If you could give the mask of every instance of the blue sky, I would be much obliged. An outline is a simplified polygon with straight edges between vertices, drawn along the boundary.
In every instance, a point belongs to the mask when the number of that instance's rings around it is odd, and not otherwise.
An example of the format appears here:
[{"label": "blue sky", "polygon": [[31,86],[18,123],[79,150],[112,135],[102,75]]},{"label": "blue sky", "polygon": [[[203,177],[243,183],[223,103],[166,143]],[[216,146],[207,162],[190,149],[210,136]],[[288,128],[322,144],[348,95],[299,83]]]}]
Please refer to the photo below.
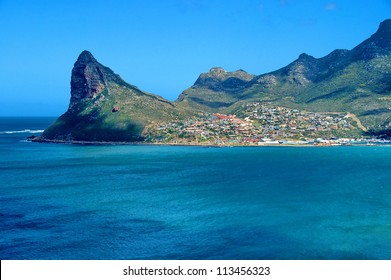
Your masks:
[{"label": "blue sky", "polygon": [[229,71],[243,69],[252,74],[261,74],[275,70],[288,64],[304,52],[319,58],[338,48],[351,49],[376,31],[380,22],[391,17],[391,0],[355,1],[339,0],[332,1],[286,0],[144,0],[44,1],[0,0],[0,116],[58,116],[67,110],[70,94],[70,76],[73,65],[81,51],[88,50],[103,64],[111,68],[125,80],[145,91],[160,95],[172,101],[184,90],[192,85],[200,74],[215,66],[220,66]]}]

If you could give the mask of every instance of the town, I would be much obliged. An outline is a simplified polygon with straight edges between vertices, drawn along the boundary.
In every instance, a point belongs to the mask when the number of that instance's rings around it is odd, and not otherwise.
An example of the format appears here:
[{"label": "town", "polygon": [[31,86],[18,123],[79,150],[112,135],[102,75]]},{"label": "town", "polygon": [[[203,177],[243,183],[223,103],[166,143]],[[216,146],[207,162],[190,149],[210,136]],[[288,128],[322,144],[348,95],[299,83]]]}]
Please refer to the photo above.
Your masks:
[{"label": "town", "polygon": [[192,117],[184,121],[157,124],[147,127],[147,137],[146,142],[153,143],[195,145],[225,145],[229,146],[240,145],[306,145],[310,144],[317,145],[342,145],[366,143],[373,142],[378,139],[362,139],[362,130],[365,129],[356,117],[350,113],[326,112],[309,112],[257,102],[242,105],[236,115],[215,113],[208,114],[202,113],[196,117]]}]

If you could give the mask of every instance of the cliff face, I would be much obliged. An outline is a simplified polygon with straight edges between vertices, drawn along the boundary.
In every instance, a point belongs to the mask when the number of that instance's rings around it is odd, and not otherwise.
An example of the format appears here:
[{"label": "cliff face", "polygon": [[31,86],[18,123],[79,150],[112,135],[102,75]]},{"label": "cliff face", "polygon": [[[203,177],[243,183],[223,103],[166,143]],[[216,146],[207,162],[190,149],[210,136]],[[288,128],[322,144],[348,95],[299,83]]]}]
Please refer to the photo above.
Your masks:
[{"label": "cliff face", "polygon": [[81,101],[88,99],[94,99],[105,90],[109,92],[111,88],[109,84],[115,84],[136,90],[137,88],[123,81],[121,77],[113,72],[110,68],[106,67],[98,62],[89,51],[83,51],[79,56],[72,69],[71,82],[71,97],[69,107],[70,109]]},{"label": "cliff face", "polygon": [[71,98],[69,108],[71,108],[78,102],[83,99],[88,98],[92,98],[103,91],[104,88],[107,87],[107,80],[104,69],[101,64],[98,63],[91,53],[87,51],[83,51],[80,55],[75,64],[72,70],[71,81]]}]

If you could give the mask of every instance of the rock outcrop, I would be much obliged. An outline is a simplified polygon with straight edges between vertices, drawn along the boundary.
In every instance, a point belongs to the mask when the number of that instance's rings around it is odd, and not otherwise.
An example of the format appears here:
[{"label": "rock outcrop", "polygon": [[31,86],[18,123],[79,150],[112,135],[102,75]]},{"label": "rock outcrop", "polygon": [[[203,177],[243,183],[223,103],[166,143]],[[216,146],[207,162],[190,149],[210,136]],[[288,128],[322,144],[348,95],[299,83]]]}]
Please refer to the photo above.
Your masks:
[{"label": "rock outcrop", "polygon": [[144,137],[143,133],[145,126],[152,122],[172,119],[182,117],[181,112],[169,101],[159,96],[143,92],[136,87],[125,82],[109,68],[99,63],[89,51],[83,51],[79,56],[72,69],[71,82],[71,96],[68,110],[61,116],[35,140],[40,141],[62,141],[69,142],[80,141],[103,142],[127,142],[142,141]]},{"label": "rock outcrop", "polygon": [[80,55],[73,67],[71,78],[71,98],[69,108],[71,108],[77,103],[81,100],[87,98],[92,98],[102,92],[105,87],[107,87],[107,80],[104,69],[101,64],[98,63],[91,53],[87,51],[83,51]]}]

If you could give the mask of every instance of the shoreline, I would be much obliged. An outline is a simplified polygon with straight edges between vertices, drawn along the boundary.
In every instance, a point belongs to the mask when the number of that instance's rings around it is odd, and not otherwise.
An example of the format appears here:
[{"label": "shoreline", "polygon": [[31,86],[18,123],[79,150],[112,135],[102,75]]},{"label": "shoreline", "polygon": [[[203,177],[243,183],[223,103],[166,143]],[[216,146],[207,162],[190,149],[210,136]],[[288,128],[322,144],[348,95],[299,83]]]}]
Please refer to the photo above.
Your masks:
[{"label": "shoreline", "polygon": [[39,143],[60,144],[70,145],[93,146],[103,146],[107,145],[114,146],[126,145],[141,146],[167,146],[190,147],[201,147],[222,148],[245,147],[343,147],[366,146],[370,147],[377,146],[391,146],[391,142],[387,143],[362,143],[332,144],[325,144],[321,143],[317,144],[307,144],[299,143],[301,144],[285,143],[271,144],[267,143],[263,144],[253,144],[245,145],[243,144],[227,145],[192,143],[187,144],[183,143],[158,143],[136,142],[119,142],[107,141],[109,142],[101,141],[76,141],[78,140],[70,141],[60,140],[38,139],[28,139],[29,142]]}]

